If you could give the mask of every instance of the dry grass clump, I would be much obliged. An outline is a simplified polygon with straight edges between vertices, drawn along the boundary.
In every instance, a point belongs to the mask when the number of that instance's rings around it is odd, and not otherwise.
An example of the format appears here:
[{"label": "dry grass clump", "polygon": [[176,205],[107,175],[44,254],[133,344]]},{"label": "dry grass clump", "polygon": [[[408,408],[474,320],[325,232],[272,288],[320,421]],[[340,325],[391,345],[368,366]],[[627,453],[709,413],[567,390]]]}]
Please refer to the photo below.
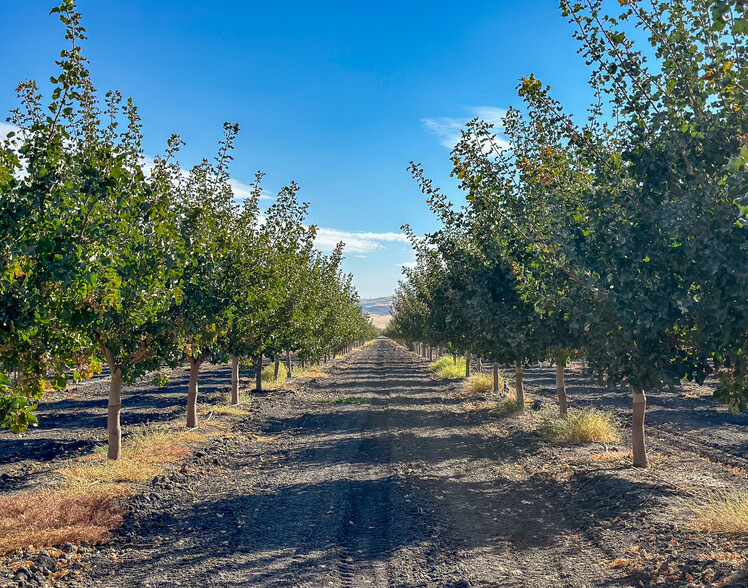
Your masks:
[{"label": "dry grass clump", "polygon": [[271,363],[263,369],[261,373],[263,388],[270,390],[281,388],[285,385],[287,378],[287,372],[285,366],[279,366],[278,374],[278,378],[275,380],[275,369],[274,364]]},{"label": "dry grass clump", "polygon": [[19,549],[24,549],[33,544],[36,548],[47,547],[67,542],[78,543],[84,540],[94,543],[100,543],[109,539],[110,531],[121,525],[125,513],[119,502],[120,495],[100,492],[83,494],[77,493],[66,493],[49,490],[43,490],[12,495],[0,498],[0,555]]},{"label": "dry grass clump", "polygon": [[[469,377],[465,384],[465,391],[469,394],[476,394],[485,393],[493,391],[493,374],[477,373]],[[501,378],[499,378],[499,390],[503,389]]]},{"label": "dry grass clump", "polygon": [[312,378],[330,378],[329,374],[323,372],[319,366],[311,366],[306,368],[294,368],[292,371],[292,377],[295,378],[301,377]]},{"label": "dry grass clump", "polygon": [[177,430],[162,426],[147,425],[134,429],[124,440],[121,459],[115,461],[106,459],[106,447],[100,447],[92,454],[78,459],[75,464],[57,470],[65,482],[60,488],[21,493],[0,498],[0,553],[26,548],[33,544],[36,548],[49,547],[66,542],[76,543],[85,540],[96,544],[108,540],[110,531],[121,525],[124,512],[120,499],[136,492],[132,483],[147,482],[164,471],[164,463],[182,460],[189,452],[188,444],[207,441],[203,434],[194,430]]},{"label": "dry grass clump", "polygon": [[445,355],[429,365],[429,370],[439,377],[445,379],[455,379],[464,377],[466,372],[466,362],[465,358],[458,358],[456,363],[451,356]]},{"label": "dry grass clump", "polygon": [[96,491],[97,487],[107,487],[113,485],[145,482],[160,474],[163,470],[163,464],[181,460],[189,454],[188,444],[207,441],[202,433],[192,430],[176,430],[161,426],[146,425],[136,428],[123,442],[121,458],[114,461],[105,459],[106,447],[98,447],[92,462],[82,463],[61,468],[58,472],[67,482],[67,490],[80,491]]},{"label": "dry grass clump", "polygon": [[551,417],[546,417],[545,421],[541,427],[541,434],[552,441],[568,444],[583,444],[595,442],[609,443],[619,441],[619,426],[612,414],[593,408],[576,411],[570,411],[567,417],[563,418],[557,416]]},{"label": "dry grass clump", "polygon": [[691,506],[695,516],[694,524],[698,530],[720,534],[748,534],[748,497],[734,490],[728,491],[708,491],[701,495],[697,502]]},{"label": "dry grass clump", "polygon": [[[231,393],[229,392],[223,395],[224,404],[206,405],[200,407],[200,414],[203,416],[212,414],[221,415],[246,416],[249,412],[249,405],[255,400],[251,394],[239,392],[238,397],[238,402],[235,406],[231,404]],[[210,423],[213,425],[216,423]]]},{"label": "dry grass clump", "polygon": [[371,340],[364,343],[364,347],[370,346],[375,344],[376,343],[376,339],[372,340]]},{"label": "dry grass clump", "polygon": [[502,416],[507,416],[516,414],[520,413],[524,411],[524,403],[516,399],[516,397],[511,396],[501,401],[496,409],[497,413]]},{"label": "dry grass clump", "polygon": [[161,472],[162,468],[156,464],[124,456],[117,460],[108,460],[103,456],[99,462],[64,467],[57,471],[65,480],[69,488],[75,492],[87,492],[91,490],[96,491],[96,487],[115,485],[125,483],[141,483],[150,480]]}]

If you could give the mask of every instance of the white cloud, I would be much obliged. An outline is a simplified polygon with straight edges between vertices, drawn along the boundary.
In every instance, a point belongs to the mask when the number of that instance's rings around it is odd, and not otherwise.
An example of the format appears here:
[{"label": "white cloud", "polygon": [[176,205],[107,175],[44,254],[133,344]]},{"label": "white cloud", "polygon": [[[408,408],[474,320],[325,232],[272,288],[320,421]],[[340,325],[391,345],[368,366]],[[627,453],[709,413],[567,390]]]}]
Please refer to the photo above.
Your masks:
[{"label": "white cloud", "polygon": [[8,133],[13,132],[17,133],[20,129],[16,126],[5,122],[0,122],[0,140],[5,139]]},{"label": "white cloud", "polygon": [[449,117],[425,118],[421,120],[425,129],[437,137],[441,145],[448,149],[452,150],[461,138],[461,131],[472,118],[478,117],[486,122],[494,125],[494,129],[497,133],[496,142],[500,148],[506,149],[510,146],[507,141],[500,136],[500,132],[503,128],[503,121],[507,111],[503,108],[485,106],[481,107],[470,107],[466,109],[473,116],[455,118]]},{"label": "white cloud", "polygon": [[381,233],[369,232],[358,232],[344,231],[336,229],[320,227],[318,228],[315,243],[316,248],[322,251],[332,251],[337,244],[342,240],[345,244],[345,249],[346,253],[361,254],[369,253],[378,249],[384,248],[384,243],[409,243],[407,236],[399,232],[385,232]]}]

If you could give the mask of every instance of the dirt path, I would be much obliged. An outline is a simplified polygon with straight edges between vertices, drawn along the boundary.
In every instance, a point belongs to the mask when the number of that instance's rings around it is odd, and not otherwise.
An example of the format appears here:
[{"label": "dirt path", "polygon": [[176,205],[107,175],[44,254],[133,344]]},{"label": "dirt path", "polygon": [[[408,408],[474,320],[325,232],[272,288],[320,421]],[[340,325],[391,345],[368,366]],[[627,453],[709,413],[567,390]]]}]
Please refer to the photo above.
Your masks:
[{"label": "dirt path", "polygon": [[[655,404],[650,440],[651,469],[642,471],[630,468],[625,434],[620,446],[553,446],[536,434],[542,416],[529,410],[522,416],[502,415],[496,398],[465,396],[461,383],[438,380],[427,371],[427,362],[384,339],[333,364],[328,375],[256,399],[250,417],[195,451],[194,456],[146,486],[129,503],[129,515],[112,543],[85,555],[89,573],[70,581],[70,586],[125,587],[156,586],[393,586],[422,587],[517,586],[552,587],[630,586],[719,586],[748,558],[748,537],[710,536],[693,529],[690,505],[703,490],[729,487],[748,492],[743,452],[748,436],[745,425],[716,406],[681,390]],[[60,460],[87,449],[104,430],[89,427],[102,424],[106,384],[104,378],[69,397],[42,404],[41,426],[23,441],[0,434],[0,470],[5,492],[43,484],[46,459]],[[181,418],[184,396],[183,373],[175,372],[171,386],[160,390],[145,382],[128,390],[126,423]],[[570,393],[577,406],[592,403],[624,411],[618,395],[571,374]],[[549,368],[528,369],[529,394],[552,399]],[[219,366],[206,371],[204,392],[215,402],[227,388],[227,370]],[[664,413],[679,403],[694,407],[666,420]],[[50,452],[50,458],[39,459],[39,450]],[[42,475],[27,472],[41,466]]]},{"label": "dirt path", "polygon": [[[423,360],[386,340],[380,340],[338,364],[327,379],[317,379],[291,393],[274,393],[258,401],[257,415],[241,424],[234,434],[213,442],[178,470],[153,482],[151,489],[132,500],[131,514],[112,546],[101,552],[83,585],[120,587],[141,586],[554,586],[643,586],[664,579],[667,586],[711,586],[735,568],[746,547],[712,539],[674,522],[682,516],[682,501],[695,482],[708,485],[726,480],[745,488],[745,478],[709,460],[655,443],[652,470],[643,473],[629,468],[627,458],[595,460],[595,455],[615,455],[593,445],[580,449],[548,446],[533,431],[533,415],[509,418],[496,413],[495,403],[463,399],[459,384],[441,382],[430,375]],[[730,562],[704,553],[738,553]],[[621,557],[627,564],[611,564]]]}]

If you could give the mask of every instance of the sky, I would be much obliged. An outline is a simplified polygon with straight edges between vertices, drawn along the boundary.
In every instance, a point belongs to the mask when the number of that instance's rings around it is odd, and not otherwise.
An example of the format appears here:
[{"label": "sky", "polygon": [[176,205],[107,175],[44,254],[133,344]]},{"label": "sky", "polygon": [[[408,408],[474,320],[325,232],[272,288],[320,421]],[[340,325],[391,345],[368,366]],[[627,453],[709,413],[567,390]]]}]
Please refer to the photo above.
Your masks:
[{"label": "sky", "polygon": [[[192,0],[77,0],[89,38],[84,45],[94,84],[102,93],[113,88],[134,99],[142,118],[145,153],[151,157],[163,152],[168,136],[177,132],[187,144],[178,158],[185,169],[215,154],[224,120],[240,124],[231,172],[239,196],[260,169],[264,174],[265,193],[271,196],[293,180],[301,186],[300,199],[310,203],[309,223],[319,226],[317,247],[329,252],[339,240],[346,241],[344,269],[351,274],[362,298],[392,295],[404,265],[415,259],[400,226],[408,223],[418,235],[438,227],[407,168],[411,160],[423,164],[426,174],[458,203],[461,197],[450,172],[449,153],[466,121],[476,116],[499,124],[507,107],[521,105],[515,90],[520,77],[535,73],[570,112],[582,113],[589,102],[588,71],[572,37],[573,29],[560,14],[556,0],[418,1],[337,2]],[[0,73],[0,116],[17,106],[15,87],[26,78],[43,82],[56,73],[54,61],[65,46],[63,26],[48,12],[54,3],[47,0],[0,0],[0,51],[5,57]]]}]

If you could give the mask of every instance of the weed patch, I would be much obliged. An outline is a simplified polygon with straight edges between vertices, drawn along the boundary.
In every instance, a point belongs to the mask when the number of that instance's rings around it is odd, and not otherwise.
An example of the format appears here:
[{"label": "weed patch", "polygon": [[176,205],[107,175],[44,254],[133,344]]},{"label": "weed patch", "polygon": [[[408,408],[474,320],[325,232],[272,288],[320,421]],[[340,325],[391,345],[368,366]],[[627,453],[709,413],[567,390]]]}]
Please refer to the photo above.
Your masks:
[{"label": "weed patch", "polygon": [[[485,393],[493,391],[493,375],[491,374],[477,373],[468,378],[465,384],[465,392],[469,394],[476,394]],[[499,378],[499,390],[503,390],[503,382],[501,378]]]},{"label": "weed patch", "polygon": [[262,370],[261,375],[263,388],[270,390],[278,389],[285,385],[287,378],[287,372],[285,366],[279,366],[278,374],[278,378],[275,380],[275,366],[271,363]]},{"label": "weed patch", "polygon": [[513,397],[508,397],[499,403],[498,407],[496,408],[495,412],[501,416],[508,416],[521,413],[524,409],[524,403],[519,401]]},{"label": "weed patch", "polygon": [[748,534],[748,498],[743,494],[733,491],[705,492],[691,508],[695,516],[695,525],[698,530],[721,534]]},{"label": "weed patch", "polygon": [[595,442],[610,443],[619,440],[618,424],[612,415],[600,410],[591,408],[578,411],[570,411],[567,417],[550,416],[546,417],[540,429],[541,435],[552,441],[567,444],[583,444]]},{"label": "weed patch", "polygon": [[444,379],[457,379],[465,376],[466,368],[466,362],[465,358],[458,358],[456,362],[454,362],[452,357],[447,355],[440,358],[429,365],[429,369],[437,376]]},{"label": "weed patch", "polygon": [[342,399],[318,399],[318,402],[322,403],[337,404],[347,404],[354,405],[367,404],[371,402],[371,399],[367,397],[347,397]]},{"label": "weed patch", "polygon": [[314,378],[329,378],[329,374],[323,372],[319,366],[312,366],[307,368],[294,368],[292,371],[292,377],[295,378],[299,377]]}]

